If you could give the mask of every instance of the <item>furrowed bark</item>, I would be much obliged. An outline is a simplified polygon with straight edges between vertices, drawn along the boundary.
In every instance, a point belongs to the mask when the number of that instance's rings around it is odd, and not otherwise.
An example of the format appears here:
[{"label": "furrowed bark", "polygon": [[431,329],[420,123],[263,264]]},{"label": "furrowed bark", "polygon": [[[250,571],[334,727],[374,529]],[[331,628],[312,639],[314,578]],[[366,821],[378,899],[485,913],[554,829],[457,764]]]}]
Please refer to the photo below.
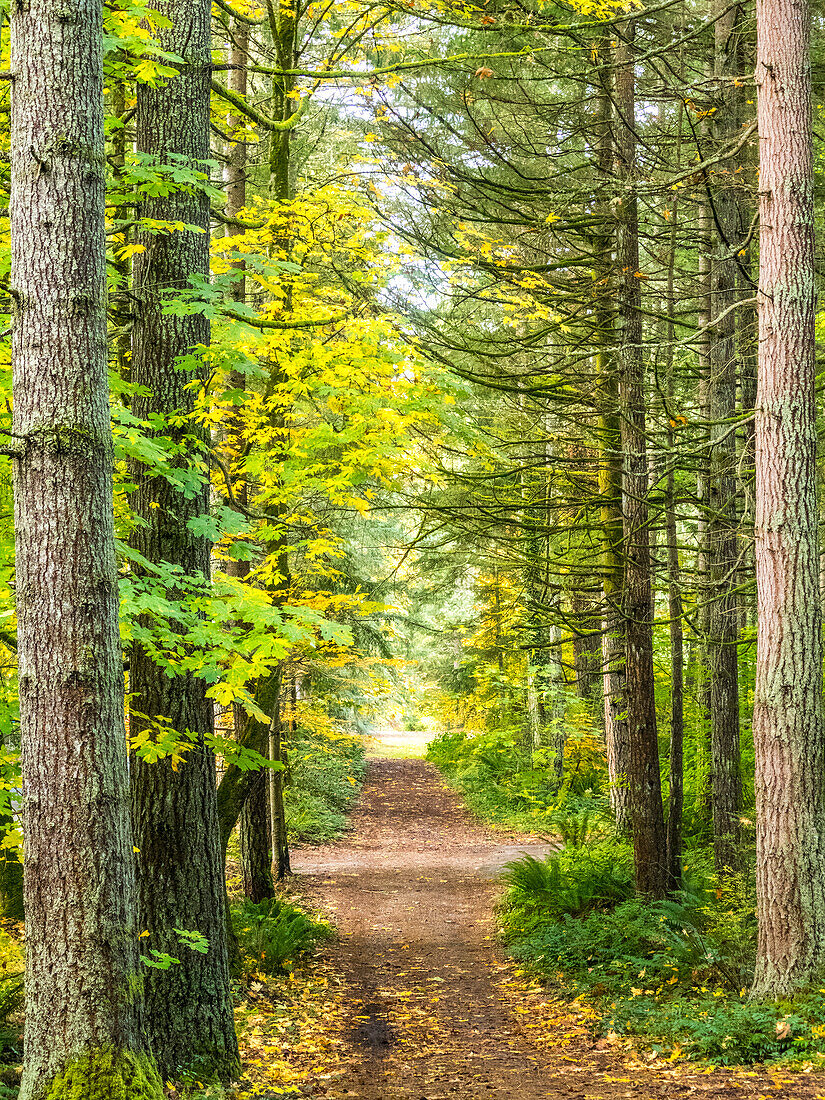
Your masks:
[{"label": "furrowed bark", "polygon": [[61,0],[35,0],[15,7],[12,24],[12,292],[17,306],[13,344],[14,430],[23,447],[15,473],[16,580],[26,862],[25,877],[27,1000],[22,1100],[69,1096],[79,1066],[85,1067],[88,1087],[82,1096],[123,1095],[132,1100],[162,1100],[162,1086],[148,1055],[141,1024],[135,881],[130,822],[112,494],[113,452],[108,397],[106,334],[105,187],[101,6],[96,0],[75,0],[69,20]]},{"label": "furrowed bark", "polygon": [[756,562],[759,617],[754,719],[756,762],[758,945],[753,997],[784,997],[816,978],[825,958],[825,719],[823,715],[821,611],[818,596],[818,514],[815,487],[815,304],[812,121],[810,61],[810,11],[806,0],[757,0],[758,51],[756,73],[760,143],[760,319],[756,438]]},{"label": "furrowed bark", "polygon": [[[185,762],[175,770],[167,759],[151,765],[135,759],[133,771],[133,819],[139,865],[140,911],[147,947],[169,952],[182,962],[166,970],[152,970],[146,982],[146,1013],[149,1036],[163,1074],[170,1077],[187,1067],[228,1080],[237,1075],[239,1064],[229,986],[225,916],[225,892],[217,814],[215,759],[203,738],[212,731],[213,710],[204,681],[189,675],[171,679],[136,645],[131,655],[130,690],[134,693],[132,733],[160,715],[194,742]],[[203,190],[193,187],[140,204],[141,217],[183,222],[203,229],[141,235],[145,250],[134,259],[134,290],[136,309],[133,346],[133,381],[146,389],[134,400],[134,412],[142,418],[191,414],[195,397],[188,385],[204,376],[198,349],[209,342],[209,324],[200,313],[174,317],[163,313],[164,296],[188,287],[192,275],[209,278],[209,199]],[[162,86],[139,85],[136,122],[138,150],[203,172],[209,155],[210,49],[210,6],[208,0],[157,0],[151,6],[171,19],[172,28],[160,31],[161,45],[188,62],[181,74]],[[136,464],[133,507],[143,523],[134,530],[133,545],[150,561],[177,564],[188,576],[208,577],[210,565],[208,541],[191,531],[188,523],[209,512],[208,483],[187,493]],[[196,425],[184,422],[183,428],[163,428],[192,457],[209,439]],[[206,955],[179,947],[174,929],[198,930],[210,941]]]}]

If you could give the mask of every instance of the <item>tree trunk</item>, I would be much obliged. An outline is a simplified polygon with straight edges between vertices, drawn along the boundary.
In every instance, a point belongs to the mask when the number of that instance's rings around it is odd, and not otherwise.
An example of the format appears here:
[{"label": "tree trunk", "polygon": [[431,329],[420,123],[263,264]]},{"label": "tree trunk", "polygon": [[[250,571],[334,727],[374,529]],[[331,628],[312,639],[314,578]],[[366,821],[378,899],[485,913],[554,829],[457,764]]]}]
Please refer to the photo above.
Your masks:
[{"label": "tree trunk", "polygon": [[573,639],[575,673],[577,693],[582,700],[592,700],[596,691],[601,667],[601,625],[594,613],[591,599],[580,592],[573,592],[570,608],[575,616],[574,622],[575,628],[578,632]]},{"label": "tree trunk", "polygon": [[14,430],[25,445],[15,469],[16,572],[26,868],[26,1026],[21,1100],[37,1100],[46,1095],[122,1096],[131,1100],[161,1100],[163,1091],[143,1037],[137,993],[141,982],[129,800],[112,495],[113,452],[108,397],[106,332],[105,189],[101,6],[96,0],[75,0],[69,19],[60,0],[34,0],[15,7],[12,25],[12,291],[16,306],[13,346]]},{"label": "tree trunk", "polygon": [[274,896],[274,886],[270,863],[267,790],[269,774],[262,770],[257,772],[243,805],[239,822],[240,849],[242,882],[245,897],[255,903]]},{"label": "tree trunk", "polygon": [[[268,772],[258,772],[253,777],[243,800],[238,821],[241,872],[244,894],[250,900],[257,903],[274,895],[274,887],[270,867],[270,851],[268,795]],[[247,143],[243,139],[232,146],[225,172],[227,201],[226,211],[229,218],[238,218],[247,201]],[[230,90],[245,98],[248,89],[247,71],[250,31],[249,24],[234,19],[229,55],[230,69],[228,79]],[[225,437],[230,467],[235,475],[234,491],[236,499],[244,506],[248,503],[247,485],[244,472],[245,441],[240,417],[230,415]],[[251,569],[248,560],[230,560],[226,565],[228,575],[245,578]],[[236,739],[241,739],[246,721],[242,708],[235,706],[234,711],[234,727]],[[239,302],[245,302],[245,281],[242,276],[233,287],[233,299]],[[230,383],[233,388],[246,388],[246,377],[239,372],[233,372]],[[229,239],[244,234],[242,225],[229,225],[226,231]],[[230,116],[230,126],[241,126],[245,120],[239,116]],[[244,264],[241,258],[232,265],[243,272]],[[230,957],[235,953],[230,942]]]},{"label": "tree trunk", "polygon": [[[627,759],[628,749],[625,704],[625,645],[621,605],[624,569],[621,550],[623,535],[622,510],[621,424],[618,374],[612,348],[615,342],[615,312],[612,297],[612,232],[608,228],[594,243],[596,266],[594,317],[595,322],[596,368],[599,390],[599,485],[601,504],[600,520],[602,541],[601,565],[604,602],[602,656],[605,734],[611,802],[617,828],[623,832],[628,828]],[[612,98],[609,39],[602,37],[596,47],[597,64],[596,106],[597,115],[599,186],[606,191],[613,177]],[[606,194],[602,205],[605,226],[611,226],[610,206]]]},{"label": "tree trunk", "polygon": [[[670,419],[675,398],[674,359],[676,334],[675,329],[676,307],[675,272],[678,232],[679,198],[673,200],[671,215],[671,232],[667,258],[667,287],[666,291],[667,321],[664,327],[666,346],[667,410],[668,419],[667,438],[668,472],[666,482],[666,512],[665,519],[667,555],[668,607],[670,623],[671,667],[671,696],[669,762],[669,792],[666,834],[667,886],[670,891],[681,889],[683,876],[682,858],[684,793],[684,643],[682,585],[678,543],[677,510],[675,472],[675,429]],[[681,104],[677,116],[677,140],[676,163],[678,168],[681,162],[681,138],[683,122],[683,110]]]},{"label": "tree trunk", "polygon": [[[225,863],[228,844],[232,831],[238,822],[245,801],[257,780],[258,772],[251,770],[243,770],[233,763],[227,766],[218,786],[217,799],[222,862]],[[262,754],[267,754],[269,725],[249,716],[242,732],[238,738],[240,744]],[[280,679],[279,665],[270,676],[261,678],[256,686],[255,703],[265,713],[272,714],[277,701]]]},{"label": "tree trunk", "polygon": [[[742,785],[740,771],[738,660],[739,611],[737,594],[738,524],[736,468],[736,435],[732,428],[735,413],[738,366],[734,305],[741,296],[737,242],[742,242],[737,182],[732,163],[714,173],[713,206],[718,231],[711,260],[710,372],[708,390],[711,446],[707,498],[707,545],[709,594],[708,643],[711,678],[709,702],[711,734],[712,802],[715,865],[718,874],[738,868],[740,862]],[[740,75],[738,67],[741,9],[716,0],[715,45],[716,109],[713,128],[717,144],[723,147],[735,140],[739,130],[739,98],[733,80]]]},{"label": "tree trunk", "polygon": [[[151,934],[144,943],[181,959],[167,970],[152,969],[146,979],[147,1030],[162,1073],[171,1076],[188,1066],[227,1080],[237,1075],[239,1063],[229,986],[225,917],[225,893],[216,804],[215,758],[203,738],[212,731],[213,712],[204,681],[188,675],[171,679],[136,645],[131,654],[130,689],[134,695],[132,734],[161,715],[176,730],[195,739],[186,761],[175,770],[167,759],[150,765],[135,759],[133,773],[133,818],[138,855],[141,925]],[[141,235],[146,250],[136,257],[134,267],[135,323],[133,349],[133,381],[144,388],[133,404],[137,416],[185,417],[193,410],[194,394],[186,386],[204,375],[196,349],[209,343],[209,323],[200,315],[164,316],[163,298],[189,285],[191,275],[209,276],[209,201],[205,191],[192,188],[141,203],[139,216],[200,226],[204,232],[182,231]],[[187,61],[183,72],[163,86],[138,85],[137,148],[164,163],[177,158],[188,167],[204,171],[209,154],[210,50],[210,6],[208,0],[156,0],[151,6],[171,19],[173,26],[160,32],[161,46]],[[186,493],[137,464],[132,506],[143,523],[136,528],[132,543],[151,562],[172,562],[188,576],[209,577],[209,544],[189,529],[189,522],[209,512],[208,483]],[[193,441],[205,447],[209,439],[190,421],[180,428],[163,428],[194,459]],[[201,954],[178,945],[175,928],[200,931],[209,941],[209,953]]]},{"label": "tree trunk", "polygon": [[[270,770],[269,783],[270,831],[272,839],[272,875],[277,881],[281,881],[291,872],[283,793],[284,771],[282,767]],[[269,732],[269,759],[283,766],[283,755],[281,690],[283,677],[282,668],[280,666],[277,678],[278,687]]]},{"label": "tree trunk", "polygon": [[647,462],[639,264],[638,211],[636,191],[635,84],[633,60],[634,20],[630,20],[617,29],[618,38],[615,98],[618,117],[616,144],[618,175],[622,187],[617,217],[617,267],[619,274],[618,342],[621,359],[622,446],[624,459],[623,498],[625,567],[622,606],[626,646],[626,672],[625,691],[628,731],[628,793],[637,889],[646,896],[662,897],[666,887],[665,833],[660,780],[653,669],[651,570],[648,524],[648,466]]},{"label": "tree trunk", "polygon": [[[667,883],[670,890],[679,889],[682,881],[682,822],[684,798],[683,752],[684,740],[684,713],[683,696],[684,688],[683,609],[677,535],[675,500],[675,479],[671,468],[667,484],[668,500],[666,521],[668,544],[668,601],[670,624],[671,662],[671,709],[669,765],[669,799],[666,835],[667,869]],[[672,447],[672,431],[669,436],[669,446]]]},{"label": "tree trunk", "polygon": [[815,304],[812,121],[810,62],[810,10],[805,0],[757,0],[758,53],[756,71],[760,144],[760,320],[756,439],[756,559],[759,620],[754,719],[756,764],[758,947],[753,996],[784,997],[816,978],[825,960],[825,780],[821,618],[818,593],[815,402]]},{"label": "tree trunk", "polygon": [[[708,504],[710,476],[708,466],[709,435],[706,424],[710,421],[710,340],[713,311],[711,287],[712,221],[708,196],[706,192],[700,197],[698,214],[699,242],[698,274],[699,294],[697,354],[698,362],[698,404],[700,417],[705,429],[702,436],[702,460],[697,476],[697,496],[699,503],[697,530],[696,590],[698,606],[699,643],[695,648],[694,682],[697,717],[697,783],[695,808],[703,830],[712,831],[712,802],[713,772],[710,725],[711,691],[712,680],[710,642],[710,579],[708,545]],[[706,139],[706,124],[701,136]]]}]

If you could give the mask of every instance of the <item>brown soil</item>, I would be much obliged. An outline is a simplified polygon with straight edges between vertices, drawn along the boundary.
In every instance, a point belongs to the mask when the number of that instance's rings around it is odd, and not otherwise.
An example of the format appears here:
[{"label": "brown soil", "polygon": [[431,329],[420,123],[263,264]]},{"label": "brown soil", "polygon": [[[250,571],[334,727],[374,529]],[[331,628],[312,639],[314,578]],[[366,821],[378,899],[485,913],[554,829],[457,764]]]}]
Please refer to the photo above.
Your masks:
[{"label": "brown soil", "polygon": [[492,832],[472,818],[442,783],[436,769],[422,761],[373,759],[360,803],[352,818],[352,832],[339,844],[296,853],[294,862],[300,893],[329,912],[341,934],[328,959],[343,984],[344,1007],[338,1071],[329,1080],[312,1082],[312,1095],[365,1100],[545,1100],[607,1100],[670,1097],[803,1098],[825,1100],[825,1076],[771,1071],[709,1072],[688,1064],[646,1063],[643,1057],[591,1037],[584,1010],[558,1003],[534,987],[504,960],[494,937],[495,876],[502,866],[521,852],[543,854],[553,847],[546,840]]}]

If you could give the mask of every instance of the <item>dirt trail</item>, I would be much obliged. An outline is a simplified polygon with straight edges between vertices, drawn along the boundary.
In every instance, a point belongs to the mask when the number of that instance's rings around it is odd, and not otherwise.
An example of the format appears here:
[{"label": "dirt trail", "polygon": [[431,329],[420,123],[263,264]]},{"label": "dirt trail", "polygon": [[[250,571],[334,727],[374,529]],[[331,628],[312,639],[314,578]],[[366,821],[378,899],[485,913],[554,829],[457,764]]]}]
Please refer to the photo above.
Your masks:
[{"label": "dirt trail", "polygon": [[341,1077],[314,1086],[313,1095],[379,1100],[537,1100],[547,1098],[574,1100],[700,1096],[712,1097],[825,1099],[825,1078],[816,1075],[699,1072],[689,1067],[645,1066],[591,1039],[573,1017],[552,1008],[539,992],[530,992],[504,960],[495,941],[493,915],[497,871],[521,852],[543,854],[552,847],[533,838],[492,834],[468,814],[454,794],[445,789],[435,768],[419,760],[373,759],[349,836],[339,844],[295,853],[299,892],[330,912],[341,934],[330,960],[343,979],[348,1008]]}]

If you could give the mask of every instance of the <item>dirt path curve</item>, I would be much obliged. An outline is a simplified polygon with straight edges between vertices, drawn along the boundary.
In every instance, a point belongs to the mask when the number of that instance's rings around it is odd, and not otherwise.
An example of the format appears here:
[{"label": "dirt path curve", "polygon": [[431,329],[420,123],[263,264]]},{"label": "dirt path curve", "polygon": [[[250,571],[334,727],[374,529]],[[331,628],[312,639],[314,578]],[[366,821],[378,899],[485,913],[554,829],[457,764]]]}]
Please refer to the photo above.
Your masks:
[{"label": "dirt path curve", "polygon": [[341,934],[330,960],[343,979],[349,1024],[345,1034],[342,1076],[326,1084],[317,1083],[313,1095],[379,1100],[521,1100],[605,1100],[660,1097],[825,1098],[825,1078],[809,1076],[703,1073],[691,1068],[628,1066],[619,1052],[596,1043],[567,1017],[567,1033],[558,1044],[551,1032],[562,1026],[542,1014],[547,998],[528,992],[501,955],[494,938],[495,876],[502,866],[521,852],[544,854],[551,846],[533,839],[492,833],[473,819],[442,783],[435,768],[417,759],[374,759],[352,821],[353,831],[339,844],[295,853],[298,890],[330,913]]}]

